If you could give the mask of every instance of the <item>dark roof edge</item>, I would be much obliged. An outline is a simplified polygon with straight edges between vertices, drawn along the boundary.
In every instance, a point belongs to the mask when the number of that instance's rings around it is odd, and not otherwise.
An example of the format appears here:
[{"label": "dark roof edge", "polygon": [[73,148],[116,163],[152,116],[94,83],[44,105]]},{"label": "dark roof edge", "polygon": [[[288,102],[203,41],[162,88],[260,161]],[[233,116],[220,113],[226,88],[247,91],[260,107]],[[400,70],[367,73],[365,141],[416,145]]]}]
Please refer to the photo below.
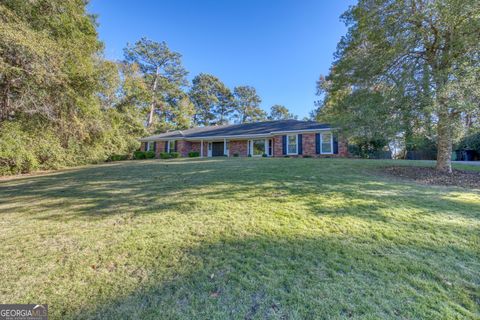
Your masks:
[{"label": "dark roof edge", "polygon": [[339,128],[328,127],[326,128],[307,129],[295,130],[291,130],[273,131],[268,133],[258,134],[243,134],[245,135],[238,134],[234,135],[202,136],[194,137],[196,136],[184,136],[182,133],[182,136],[175,136],[159,137],[159,135],[155,136],[151,136],[138,139],[140,142],[154,141],[183,140],[202,140],[223,139],[242,138],[246,139],[258,137],[270,137],[276,135],[292,133],[311,133],[315,132],[332,130],[336,130]]}]

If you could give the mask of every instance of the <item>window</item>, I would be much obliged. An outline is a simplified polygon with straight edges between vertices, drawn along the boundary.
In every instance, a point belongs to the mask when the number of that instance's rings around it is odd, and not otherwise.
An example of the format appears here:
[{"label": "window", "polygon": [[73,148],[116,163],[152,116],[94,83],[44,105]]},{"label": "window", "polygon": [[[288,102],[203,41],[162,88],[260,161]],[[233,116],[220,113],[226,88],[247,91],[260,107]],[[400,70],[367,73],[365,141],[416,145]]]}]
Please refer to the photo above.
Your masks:
[{"label": "window", "polygon": [[268,142],[268,153],[266,153],[270,156],[274,155],[273,154],[273,144],[272,139],[269,139]]},{"label": "window", "polygon": [[154,151],[154,142],[147,142],[146,147],[146,151]]},{"label": "window", "polygon": [[261,140],[253,140],[252,142],[253,156],[261,156],[265,153],[265,140],[263,139]]},{"label": "window", "polygon": [[175,150],[175,140],[169,140],[168,143],[168,147],[167,152],[174,152]]},{"label": "window", "polygon": [[297,154],[298,152],[298,136],[296,135],[288,135],[287,138],[287,154]]},{"label": "window", "polygon": [[324,133],[321,133],[321,153],[324,154],[332,154],[333,152],[333,137],[332,133],[328,132]]}]

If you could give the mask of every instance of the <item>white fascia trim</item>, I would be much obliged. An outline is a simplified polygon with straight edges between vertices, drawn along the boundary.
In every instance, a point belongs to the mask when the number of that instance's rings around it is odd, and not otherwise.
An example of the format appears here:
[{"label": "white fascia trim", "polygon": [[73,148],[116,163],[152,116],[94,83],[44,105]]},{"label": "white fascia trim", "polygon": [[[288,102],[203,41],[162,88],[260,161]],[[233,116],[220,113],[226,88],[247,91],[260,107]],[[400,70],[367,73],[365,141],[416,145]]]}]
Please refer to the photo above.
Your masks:
[{"label": "white fascia trim", "polygon": [[333,128],[324,128],[322,129],[302,130],[281,131],[275,131],[270,133],[273,135],[279,134],[300,133],[315,133],[321,131],[329,131],[336,130]]},{"label": "white fascia trim", "polygon": [[228,139],[232,140],[237,139],[263,138],[269,138],[275,135],[281,134],[308,133],[314,133],[322,131],[332,131],[336,128],[325,128],[321,129],[302,130],[280,131],[274,131],[267,134],[256,134],[236,135],[214,136],[210,136],[194,137],[196,136],[188,137],[182,137],[160,138],[152,137],[138,139],[143,142],[149,141],[157,141],[180,140],[192,141],[209,140],[218,140],[220,141],[224,139]]},{"label": "white fascia trim", "polygon": [[183,138],[188,141],[198,141],[202,139],[206,140],[215,141],[222,141],[225,139],[233,140],[240,139],[246,139],[263,138],[267,138],[273,136],[270,134],[251,134],[249,135],[237,135],[217,136],[196,137],[193,137]]}]

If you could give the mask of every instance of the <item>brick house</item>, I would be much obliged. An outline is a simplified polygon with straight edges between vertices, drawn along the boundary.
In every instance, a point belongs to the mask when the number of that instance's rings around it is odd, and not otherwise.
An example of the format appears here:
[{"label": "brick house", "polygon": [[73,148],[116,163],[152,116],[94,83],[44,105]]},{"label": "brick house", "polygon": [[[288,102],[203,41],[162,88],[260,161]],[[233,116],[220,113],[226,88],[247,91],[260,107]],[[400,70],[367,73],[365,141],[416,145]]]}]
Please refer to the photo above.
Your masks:
[{"label": "brick house", "polygon": [[179,130],[146,137],[140,139],[142,151],[154,151],[157,157],[163,152],[178,152],[183,157],[187,157],[189,152],[198,151],[201,157],[230,156],[237,156],[241,157],[252,156],[283,157],[287,156],[298,157],[308,156],[315,157],[346,157],[348,153],[345,139],[339,139],[336,131],[328,125],[312,121],[284,120],[251,123],[200,127],[184,130]]}]

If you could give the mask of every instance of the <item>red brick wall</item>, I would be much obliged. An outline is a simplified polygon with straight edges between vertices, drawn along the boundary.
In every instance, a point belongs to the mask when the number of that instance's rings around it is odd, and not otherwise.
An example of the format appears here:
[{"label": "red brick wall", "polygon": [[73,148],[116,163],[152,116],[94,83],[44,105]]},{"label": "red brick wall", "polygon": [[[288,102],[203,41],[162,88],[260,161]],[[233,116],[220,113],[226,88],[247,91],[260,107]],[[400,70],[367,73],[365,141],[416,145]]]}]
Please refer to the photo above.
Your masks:
[{"label": "red brick wall", "polygon": [[165,143],[167,142],[163,141],[156,141],[156,157],[159,158],[160,153],[163,152],[164,152],[165,148]]},{"label": "red brick wall", "polygon": [[236,153],[243,157],[248,156],[247,152],[248,150],[248,140],[237,140],[235,141],[230,141],[229,144],[229,156],[232,157]]},{"label": "red brick wall", "polygon": [[[201,149],[201,142],[191,142],[190,145],[190,151],[196,151],[200,153]],[[204,144],[203,149],[203,156],[206,157],[208,156],[208,142],[204,141],[203,144]],[[188,156],[188,151],[187,154]]]},{"label": "red brick wall", "polygon": [[[302,137],[303,156],[307,155],[315,157],[348,157],[348,148],[347,141],[344,137],[339,137],[338,142],[338,155],[316,155],[315,133],[305,133]],[[248,156],[248,140],[234,140],[229,142],[230,151],[229,152],[230,158],[236,153],[243,157]],[[187,157],[190,151],[195,151],[200,152],[200,142],[193,142],[178,140],[177,143],[177,152],[179,152],[182,157]],[[277,135],[272,138],[273,142],[273,157],[283,157],[282,142],[282,135]],[[159,157],[160,153],[165,151],[165,147],[166,141],[157,141],[156,152],[156,157]],[[208,142],[204,141],[203,153],[204,158],[208,156]],[[140,149],[145,152],[146,149],[146,142],[142,142]]]},{"label": "red brick wall", "polygon": [[273,156],[276,157],[280,157],[284,156],[283,153],[282,139],[282,135],[278,135],[273,137]]},{"label": "red brick wall", "polygon": [[302,149],[303,155],[312,156],[312,157],[316,156],[316,148],[315,133],[305,133],[307,134],[302,134]]},{"label": "red brick wall", "polygon": [[187,157],[189,152],[191,151],[191,145],[192,143],[188,141],[178,140],[177,143],[177,149],[176,151],[181,154],[179,155],[182,157]]},{"label": "red brick wall", "polygon": [[[315,133],[303,133],[302,136],[302,146],[303,156],[322,157],[348,157],[348,147],[346,139],[340,137],[338,143],[338,154],[324,155],[316,154],[316,148]],[[274,157],[283,157],[282,135],[278,135],[273,137],[274,145]]]}]

